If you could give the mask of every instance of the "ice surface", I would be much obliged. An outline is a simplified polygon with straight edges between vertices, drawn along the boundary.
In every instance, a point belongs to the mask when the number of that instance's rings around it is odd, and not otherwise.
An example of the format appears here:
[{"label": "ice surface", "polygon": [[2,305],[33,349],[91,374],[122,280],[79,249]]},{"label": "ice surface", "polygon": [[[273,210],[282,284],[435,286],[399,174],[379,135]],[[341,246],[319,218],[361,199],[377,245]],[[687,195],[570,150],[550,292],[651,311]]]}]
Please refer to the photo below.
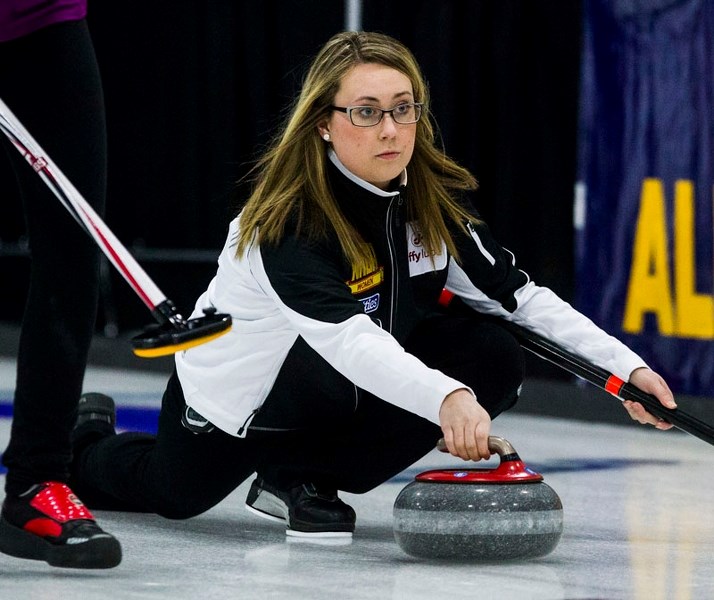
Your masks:
[{"label": "ice surface", "polygon": [[[316,544],[285,536],[282,526],[252,516],[243,506],[249,480],[213,510],[188,521],[171,521],[152,515],[99,512],[100,523],[121,539],[125,558],[118,568],[108,571],[87,572],[52,568],[43,563],[20,560],[0,555],[0,599],[11,600],[68,597],[76,600],[113,599],[325,599],[395,599],[472,598],[505,600],[598,598],[603,599],[711,598],[714,591],[714,519],[712,515],[714,448],[680,432],[657,432],[650,428],[587,424],[511,413],[494,420],[493,432],[511,441],[526,464],[542,474],[563,502],[564,532],[555,550],[543,558],[499,564],[471,564],[417,559],[406,554],[394,541],[392,514],[395,497],[418,473],[426,469],[464,467],[464,463],[435,451],[400,476],[365,495],[342,495],[358,512],[357,530],[351,543],[340,545]],[[114,394],[121,407],[158,407],[165,376],[92,369],[87,382],[91,390]],[[0,360],[0,404],[9,404],[14,377],[12,363]],[[7,444],[10,420],[0,417],[0,447]]]}]

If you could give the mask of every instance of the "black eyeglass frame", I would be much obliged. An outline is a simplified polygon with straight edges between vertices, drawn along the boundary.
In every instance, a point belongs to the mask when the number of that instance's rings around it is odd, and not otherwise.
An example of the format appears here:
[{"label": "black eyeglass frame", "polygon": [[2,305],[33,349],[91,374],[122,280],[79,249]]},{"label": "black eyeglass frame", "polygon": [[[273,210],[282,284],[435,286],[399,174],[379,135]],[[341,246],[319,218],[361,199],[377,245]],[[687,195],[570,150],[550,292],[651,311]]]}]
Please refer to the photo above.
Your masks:
[{"label": "black eyeglass frame", "polygon": [[[411,102],[399,104],[390,109],[383,109],[379,107],[367,105],[357,105],[345,107],[341,107],[333,105],[329,107],[330,109],[346,113],[352,125],[358,127],[364,128],[376,126],[383,120],[385,114],[389,113],[396,124],[405,125],[417,123],[421,119],[423,103],[419,102]],[[354,122],[351,114],[354,109],[369,108],[375,110],[380,111],[380,116],[378,121],[370,125],[360,125]],[[417,115],[415,120],[404,123],[394,118],[394,111],[403,106],[412,106],[415,108]]]}]

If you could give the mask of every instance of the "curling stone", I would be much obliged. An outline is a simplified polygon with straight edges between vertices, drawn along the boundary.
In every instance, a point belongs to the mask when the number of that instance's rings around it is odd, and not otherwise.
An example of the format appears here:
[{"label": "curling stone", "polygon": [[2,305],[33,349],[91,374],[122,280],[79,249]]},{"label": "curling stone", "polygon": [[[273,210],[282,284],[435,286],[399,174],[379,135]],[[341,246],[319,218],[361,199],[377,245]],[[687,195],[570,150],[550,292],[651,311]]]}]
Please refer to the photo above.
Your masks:
[{"label": "curling stone", "polygon": [[556,547],[562,534],[563,524],[562,504],[556,492],[544,482],[542,476],[529,468],[522,462],[512,445],[505,439],[492,436],[489,440],[489,449],[500,456],[500,465],[494,469],[451,469],[426,471],[420,474],[400,492],[394,503],[394,536],[399,546],[408,554],[420,558],[465,560],[487,562],[533,558],[546,555]]}]

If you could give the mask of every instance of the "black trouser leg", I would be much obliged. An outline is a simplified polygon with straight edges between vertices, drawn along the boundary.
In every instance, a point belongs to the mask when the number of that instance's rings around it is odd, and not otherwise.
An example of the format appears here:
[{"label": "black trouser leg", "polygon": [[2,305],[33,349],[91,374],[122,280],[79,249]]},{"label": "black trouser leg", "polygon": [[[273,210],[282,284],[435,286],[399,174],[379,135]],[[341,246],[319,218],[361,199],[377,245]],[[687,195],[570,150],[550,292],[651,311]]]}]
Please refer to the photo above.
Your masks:
[{"label": "black trouser leg", "polygon": [[480,404],[486,409],[492,419],[515,405],[525,374],[525,363],[522,349],[516,339],[503,328],[492,322],[480,320],[477,315],[468,317],[454,316],[440,316],[425,320],[413,331],[405,345],[406,349],[418,357],[429,366],[440,370],[450,376],[469,385],[474,391]]},{"label": "black trouser leg", "polygon": [[[361,391],[356,411],[346,419],[333,420],[331,425],[303,423],[306,428],[304,435],[297,434],[290,462],[279,461],[260,468],[266,478],[286,484],[290,481],[311,481],[355,493],[368,491],[402,471],[432,450],[442,434],[438,426],[414,414],[399,408]],[[493,418],[516,403],[524,375],[524,358],[519,344],[508,332],[494,324],[470,318],[440,316],[425,321],[417,327],[405,344],[405,348],[432,368],[437,368],[474,389],[478,400]],[[280,414],[280,406],[285,406],[286,411],[295,409],[288,406],[300,401],[300,395],[308,396],[311,404],[351,404],[354,386],[324,363],[314,360],[309,369],[291,375],[290,401],[286,402],[284,395],[270,396],[271,414]]]},{"label": "black trouser leg", "polygon": [[[7,152],[14,164],[22,194],[32,260],[30,285],[21,330],[11,440],[2,460],[8,469],[6,488],[7,494],[19,494],[35,483],[48,480],[66,481],[71,453],[69,439],[82,386],[88,351],[95,325],[98,290],[98,250],[87,234],[83,232],[15,149],[6,144]],[[106,181],[106,141],[103,100],[99,74],[89,33],[84,20],[51,26],[18,40],[0,44],[0,96],[99,214],[103,213]]]},{"label": "black trouser leg", "polygon": [[176,374],[170,379],[163,399],[157,435],[126,433],[105,436],[86,445],[80,436],[75,446],[76,454],[71,482],[75,490],[91,508],[158,513],[169,518],[187,518],[204,512],[222,500],[256,470],[258,445],[215,429],[209,433],[195,434],[181,425],[181,413],[186,403]]},{"label": "black trouser leg", "polygon": [[[375,397],[365,393],[353,418],[349,423],[334,427],[322,436],[306,438],[291,456],[296,457],[287,463],[277,463],[277,469],[283,473],[290,471],[294,481],[309,482],[353,493],[364,493],[376,487],[402,471],[433,449],[442,433],[438,425]],[[276,469],[276,462],[263,467],[260,472],[265,476]]]}]

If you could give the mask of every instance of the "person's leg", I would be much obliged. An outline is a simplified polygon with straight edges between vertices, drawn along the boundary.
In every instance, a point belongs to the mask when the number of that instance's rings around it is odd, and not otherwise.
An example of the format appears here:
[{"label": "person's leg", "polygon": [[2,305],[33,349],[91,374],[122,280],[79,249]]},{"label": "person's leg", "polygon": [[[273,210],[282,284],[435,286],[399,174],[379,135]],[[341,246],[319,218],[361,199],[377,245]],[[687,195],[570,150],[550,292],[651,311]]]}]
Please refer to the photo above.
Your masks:
[{"label": "person's leg", "polygon": [[[338,489],[355,493],[366,492],[394,476],[421,458],[434,448],[442,434],[438,425],[363,392],[354,418],[318,439],[306,440],[302,469],[313,478],[326,482]],[[418,357],[429,366],[440,370],[472,388],[481,404],[493,418],[516,403],[524,375],[524,356],[516,339],[498,325],[472,318],[441,316],[423,321],[413,332],[405,344],[405,349]]]},{"label": "person's leg", "polygon": [[[99,527],[88,510],[66,484],[71,454],[70,434],[81,389],[89,346],[94,330],[98,290],[98,251],[24,160],[2,136],[6,152],[14,164],[23,204],[32,260],[30,285],[21,331],[10,442],[2,458],[7,469],[6,494],[0,518],[0,552],[22,558],[43,560],[54,566],[78,568],[111,568],[121,561],[121,544]],[[50,26],[20,39],[0,44],[0,96],[100,214],[104,206],[106,174],[106,139],[102,88],[91,39],[84,20]]]},{"label": "person's leg", "polygon": [[336,489],[353,493],[365,493],[396,475],[433,450],[442,434],[439,426],[425,419],[367,393],[362,393],[355,417],[350,423],[335,427],[321,438],[308,440],[303,451],[303,473],[310,473],[309,477]]},{"label": "person's leg", "polygon": [[[31,253],[31,279],[21,331],[11,438],[2,462],[7,466],[6,493],[13,495],[23,493],[33,484],[50,480],[66,482],[70,457],[70,435],[82,386],[88,351],[95,325],[98,290],[98,251],[88,235],[83,232],[14,148],[8,147],[8,153],[14,162],[22,193]],[[99,74],[89,33],[83,21],[51,26],[19,40],[0,45],[0,96],[100,215],[104,206],[106,174],[106,146],[103,98]]]},{"label": "person's leg", "polygon": [[178,378],[174,373],[169,381],[162,403],[157,434],[127,433],[115,434],[113,430],[100,422],[90,422],[79,426],[75,432],[75,455],[71,485],[91,508],[155,513],[171,519],[185,519],[202,513],[219,503],[255,470],[261,451],[260,444],[229,435],[216,428],[208,432],[195,434],[181,424],[181,416],[186,404]]},{"label": "person's leg", "polygon": [[516,404],[525,374],[525,363],[522,349],[517,341],[508,331],[489,320],[481,319],[475,314],[467,316],[439,316],[425,320],[415,328],[406,343],[406,349],[418,357],[429,366],[469,385],[474,391],[479,402],[493,419]]},{"label": "person's leg", "polygon": [[[362,493],[372,489],[405,469],[433,449],[442,434],[439,426],[360,390],[333,369],[303,342],[295,345],[300,351],[291,354],[264,407],[254,421],[253,429],[263,434],[272,451],[264,455],[258,471],[274,488],[286,490],[305,482],[315,483],[322,489]],[[523,354],[516,340],[503,329],[476,319],[444,316],[424,321],[407,340],[405,348],[433,368],[437,368],[474,389],[478,400],[493,418],[514,404],[523,378]],[[290,433],[271,437],[269,431],[282,428],[290,429]],[[330,521],[329,510],[325,510],[314,518]],[[346,519],[346,511],[336,510],[337,518]],[[256,500],[255,494],[249,494],[248,505]]]},{"label": "person's leg", "polygon": [[278,375],[267,398],[249,427],[250,434],[254,437],[258,437],[262,434],[277,431],[294,431],[330,428],[335,422],[345,422],[352,418],[358,406],[360,390],[351,382],[330,365],[299,336],[282,364]]},{"label": "person's leg", "polygon": [[259,516],[283,522],[287,525],[286,534],[319,537],[351,536],[355,523],[355,511],[338,498],[337,491],[331,480],[322,478],[322,472],[314,467],[329,450],[329,436],[336,428],[352,419],[358,404],[359,389],[334,369],[299,337],[288,354],[267,399],[249,427],[247,439],[260,443],[262,448],[257,469],[258,476],[251,486],[246,501],[247,508]]}]

